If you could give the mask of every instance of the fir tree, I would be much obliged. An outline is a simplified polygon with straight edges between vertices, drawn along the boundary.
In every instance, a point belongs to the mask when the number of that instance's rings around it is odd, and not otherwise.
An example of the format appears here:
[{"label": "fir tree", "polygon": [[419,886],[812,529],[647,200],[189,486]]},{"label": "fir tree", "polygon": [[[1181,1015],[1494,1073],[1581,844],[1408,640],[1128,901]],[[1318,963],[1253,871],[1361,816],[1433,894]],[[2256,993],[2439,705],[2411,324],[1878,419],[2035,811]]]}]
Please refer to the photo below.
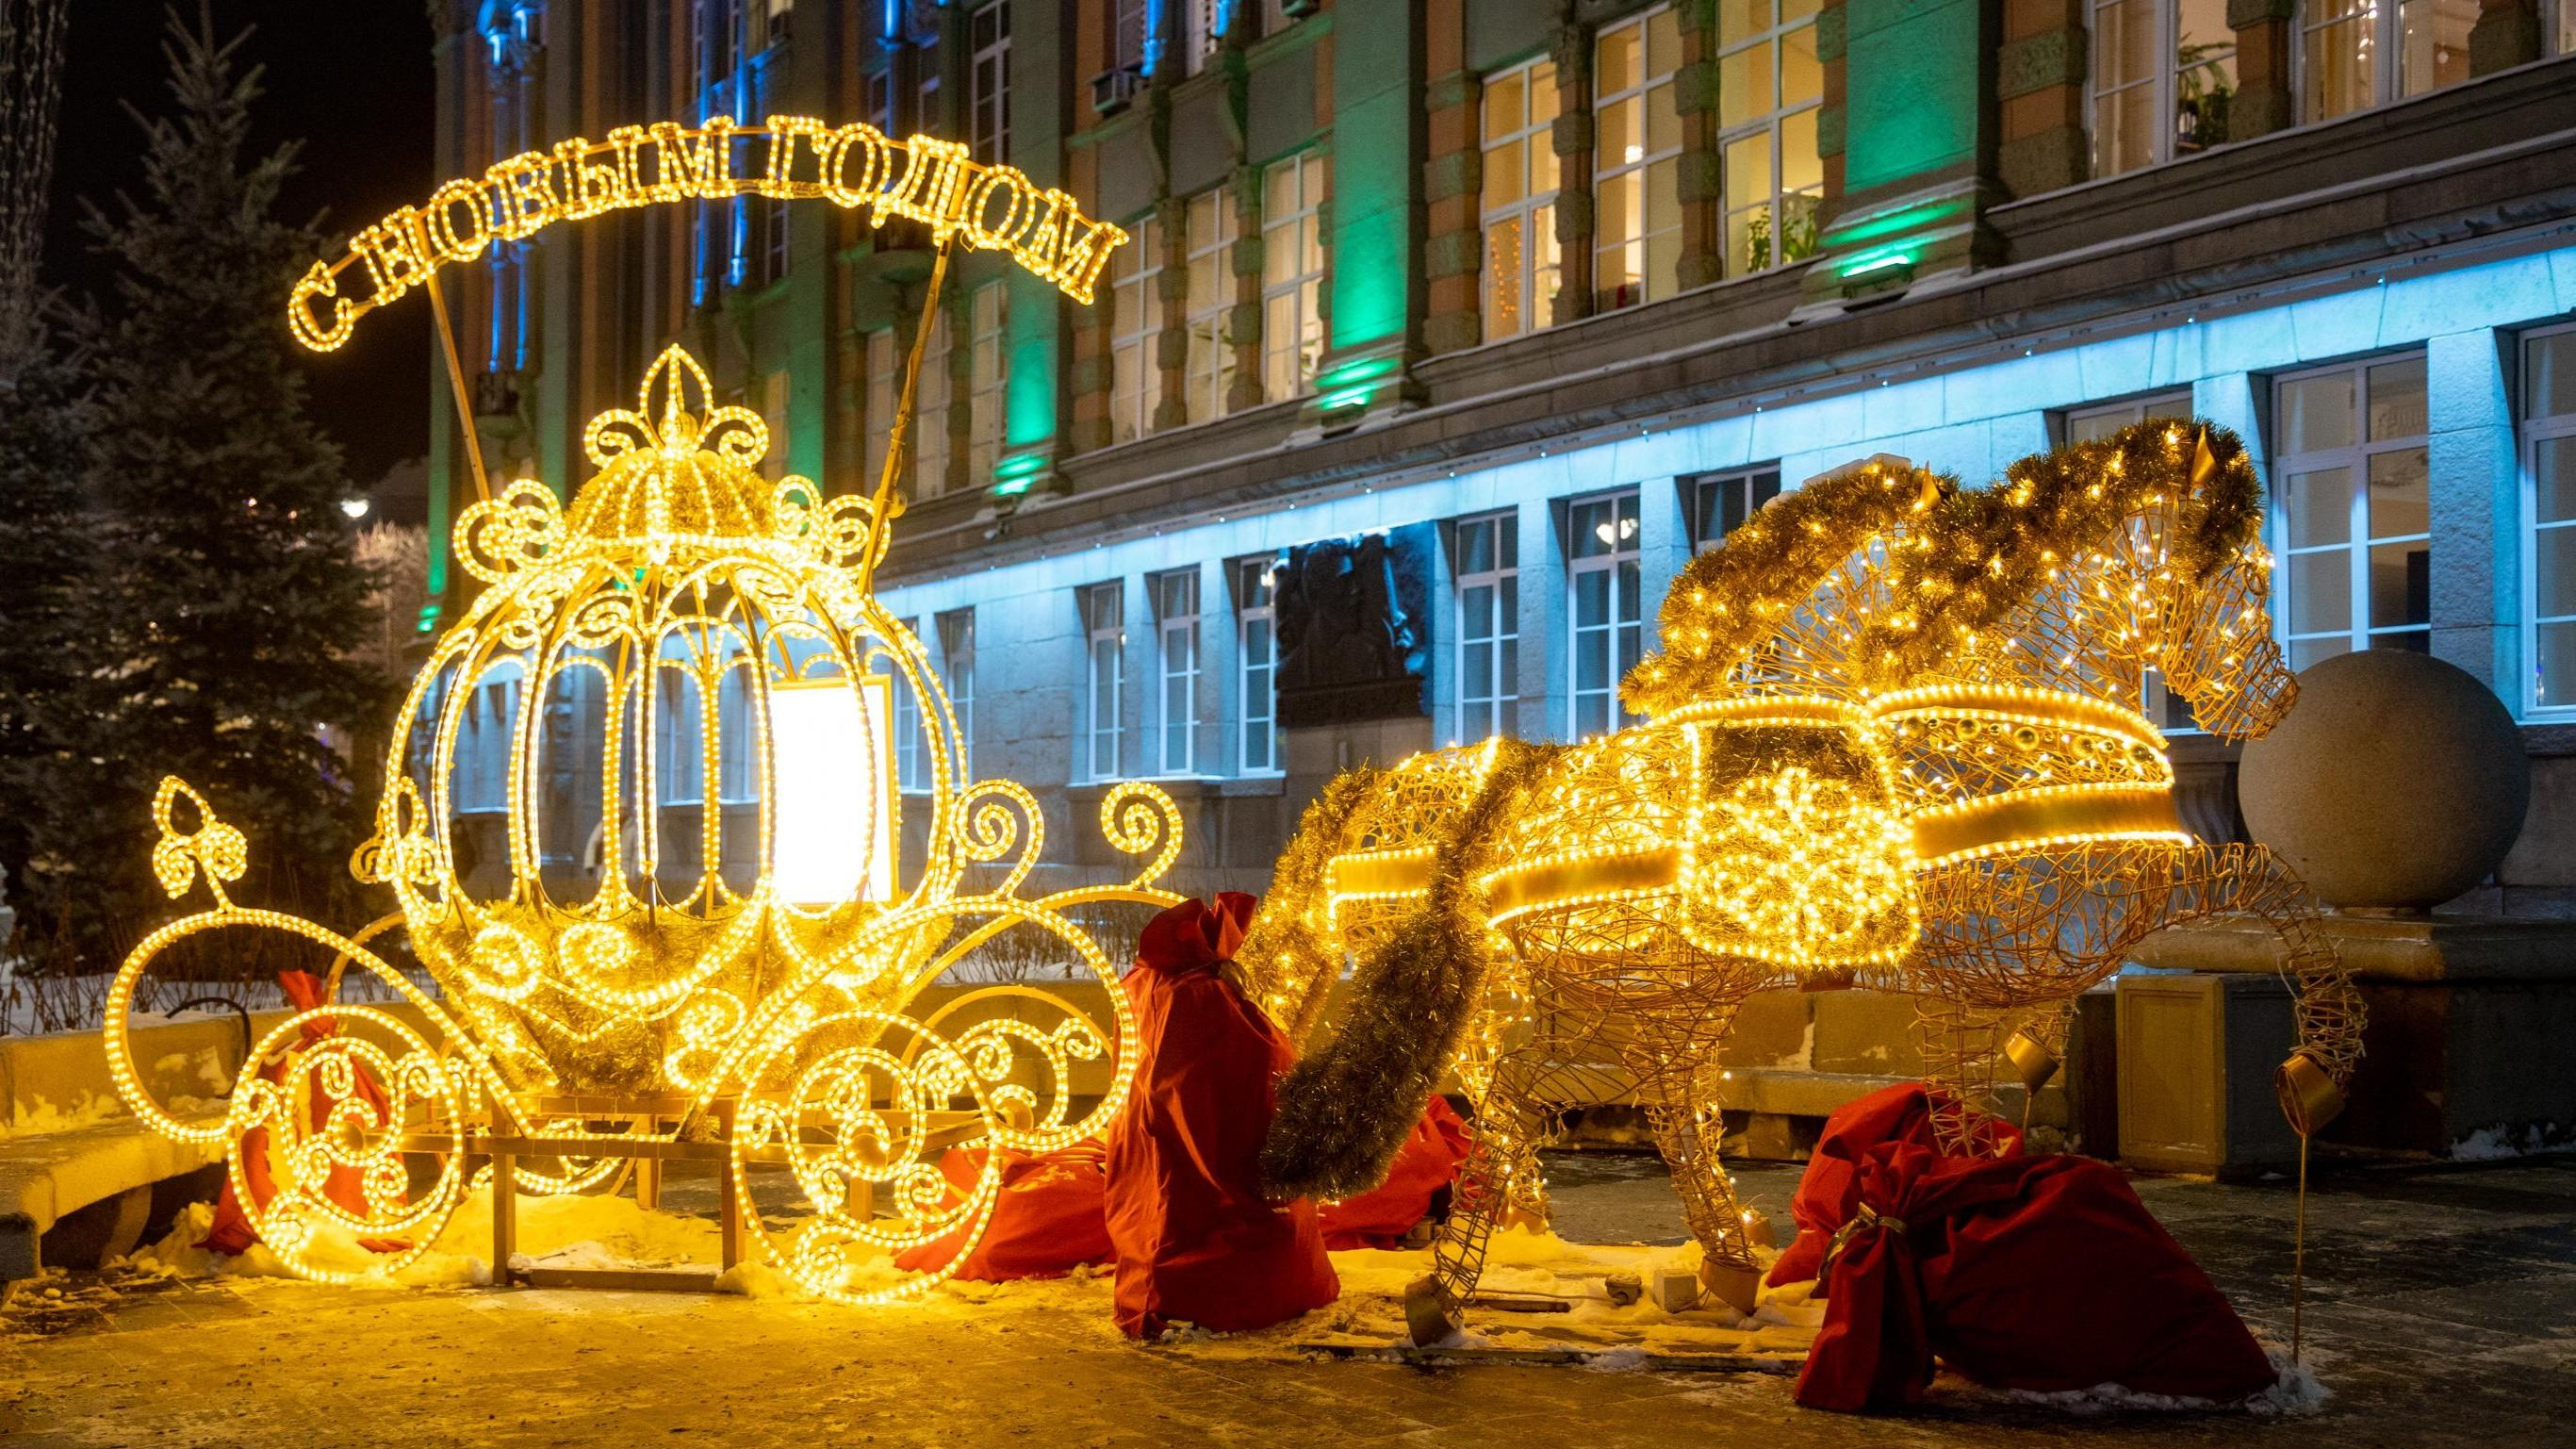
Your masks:
[{"label": "fir tree", "polygon": [[293,277],[323,246],[313,227],[283,224],[273,214],[295,147],[246,160],[259,74],[237,58],[248,32],[219,45],[205,16],[192,29],[171,13],[165,45],[173,114],[136,120],[143,133],[143,190],[86,219],[94,245],[117,264],[116,294],[94,336],[97,424],[91,487],[105,560],[86,605],[85,748],[70,751],[47,785],[33,885],[48,887],[79,967],[101,969],[169,910],[148,877],[149,801],[163,773],[182,776],[252,839],[251,876],[235,888],[238,898],[331,920],[348,914],[350,852],[364,833],[350,768],[323,740],[373,732],[389,702],[385,680],[358,658],[372,628],[373,578],[353,555],[353,527],[339,505],[352,492],[337,449],[313,429],[281,306]]}]

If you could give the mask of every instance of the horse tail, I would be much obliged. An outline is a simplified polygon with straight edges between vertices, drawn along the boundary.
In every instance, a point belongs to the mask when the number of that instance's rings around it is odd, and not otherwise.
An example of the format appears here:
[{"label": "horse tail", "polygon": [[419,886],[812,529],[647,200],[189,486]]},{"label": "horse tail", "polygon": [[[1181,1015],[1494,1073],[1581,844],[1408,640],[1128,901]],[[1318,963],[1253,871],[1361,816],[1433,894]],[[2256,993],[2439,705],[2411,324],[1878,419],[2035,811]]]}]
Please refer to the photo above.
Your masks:
[{"label": "horse tail", "polygon": [[1499,740],[1494,764],[1438,849],[1423,905],[1359,962],[1346,1013],[1332,1042],[1299,1062],[1278,1086],[1276,1111],[1261,1154],[1265,1190],[1275,1197],[1343,1198],[1378,1185],[1446,1072],[1483,997],[1491,965],[1490,928],[1478,878],[1489,863],[1498,827],[1551,750]]}]

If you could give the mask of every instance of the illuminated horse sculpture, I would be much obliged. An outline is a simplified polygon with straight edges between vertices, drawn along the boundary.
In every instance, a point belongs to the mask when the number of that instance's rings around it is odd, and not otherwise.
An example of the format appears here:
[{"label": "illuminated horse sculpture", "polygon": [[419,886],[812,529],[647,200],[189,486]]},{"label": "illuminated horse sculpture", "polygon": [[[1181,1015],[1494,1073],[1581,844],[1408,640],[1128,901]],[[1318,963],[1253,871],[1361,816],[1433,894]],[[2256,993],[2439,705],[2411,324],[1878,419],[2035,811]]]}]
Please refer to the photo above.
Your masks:
[{"label": "illuminated horse sculpture", "polygon": [[[1746,996],[1770,986],[1871,984],[1923,991],[1933,1075],[1964,1087],[1992,1070],[1977,1035],[2004,1019],[2045,1049],[2061,1038],[2064,1005],[2151,930],[2218,909],[2263,913],[2290,938],[2303,1045],[2288,1071],[2319,1121],[2356,1055],[2358,1008],[2332,954],[2308,929],[2298,885],[2262,851],[2199,847],[2179,826],[2161,736],[2128,705],[2151,666],[2215,728],[2234,734],[2267,728],[2291,697],[2259,605],[2265,574],[2253,477],[2233,439],[2156,427],[2018,464],[2002,488],[1970,492],[1903,465],[1867,464],[1782,497],[1674,584],[1663,613],[1667,653],[1639,666],[1627,696],[1652,722],[1568,748],[1494,741],[1341,777],[1308,812],[1244,954],[1268,1005],[1300,1038],[1313,1028],[1346,949],[1361,963],[1340,1031],[1286,1082],[1266,1161],[1276,1189],[1336,1194],[1367,1186],[1449,1066],[1478,1102],[1478,1136],[1430,1280],[1415,1299],[1417,1339],[1443,1331],[1473,1288],[1495,1218],[1538,1190],[1534,1153],[1561,1108],[1623,1097],[1643,1104],[1704,1254],[1703,1282],[1739,1308],[1750,1303],[1755,1262],[1717,1155],[1717,1049]],[[1955,1108],[1937,1123],[1954,1150],[1973,1146],[1983,1114]]]}]

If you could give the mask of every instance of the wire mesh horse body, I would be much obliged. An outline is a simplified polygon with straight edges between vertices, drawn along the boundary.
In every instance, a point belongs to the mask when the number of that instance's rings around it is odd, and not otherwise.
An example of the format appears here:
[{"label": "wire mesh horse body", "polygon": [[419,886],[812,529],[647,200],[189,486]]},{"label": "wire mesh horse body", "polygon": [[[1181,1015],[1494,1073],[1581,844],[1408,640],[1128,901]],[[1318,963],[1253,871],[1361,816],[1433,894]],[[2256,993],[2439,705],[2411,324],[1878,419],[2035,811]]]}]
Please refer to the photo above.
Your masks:
[{"label": "wire mesh horse body", "polygon": [[1918,991],[1928,1075],[1954,1088],[1935,1126],[1951,1151],[1977,1147],[1998,1037],[2014,1031],[2053,1054],[2069,1004],[2151,931],[2215,911],[2253,911],[2282,931],[2300,990],[2301,1053],[2311,1075],[2339,1085],[2357,1053],[2358,1006],[2293,877],[2259,848],[2201,846],[2179,825],[2163,738],[2132,706],[2153,667],[2213,731],[2257,734],[2286,710],[2294,688],[2270,641],[2251,472],[2232,438],[2159,425],[2017,464],[2000,487],[1969,492],[1905,465],[1874,462],[1785,495],[1675,582],[1661,616],[1666,650],[1631,674],[1625,693],[1650,722],[1571,747],[1493,741],[1338,778],[1307,814],[1244,954],[1267,1006],[1301,1039],[1313,1029],[1348,951],[1359,967],[1338,1031],[1285,1082],[1265,1164],[1277,1189],[1338,1195],[1372,1183],[1425,1099],[1452,1066],[1477,1108],[1477,1131],[1427,1293],[1449,1322],[1474,1286],[1496,1218],[1539,1199],[1535,1153],[1565,1108],[1614,1099],[1642,1104],[1705,1256],[1702,1281],[1741,1307],[1751,1299],[1754,1259],[1718,1158],[1719,1047],[1746,997],[1766,986],[1866,982]]}]

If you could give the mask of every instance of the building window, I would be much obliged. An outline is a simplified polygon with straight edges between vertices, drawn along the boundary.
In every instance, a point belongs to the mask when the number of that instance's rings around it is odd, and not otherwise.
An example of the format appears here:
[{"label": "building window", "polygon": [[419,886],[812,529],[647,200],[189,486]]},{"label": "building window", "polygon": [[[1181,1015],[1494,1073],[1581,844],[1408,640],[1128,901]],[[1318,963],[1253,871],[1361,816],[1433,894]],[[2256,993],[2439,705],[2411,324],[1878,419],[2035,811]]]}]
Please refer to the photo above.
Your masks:
[{"label": "building window", "polygon": [[1776,464],[1761,467],[1703,474],[1686,480],[1685,496],[1692,533],[1694,555],[1718,548],[1729,535],[1780,492],[1780,473]]},{"label": "building window", "polygon": [[1595,307],[1607,311],[1669,295],[1675,287],[1681,231],[1677,171],[1681,134],[1672,81],[1680,52],[1676,19],[1668,4],[1598,32],[1594,42],[1595,108]]},{"label": "building window", "polygon": [[970,293],[970,440],[968,466],[970,486],[981,487],[990,482],[1006,437],[1007,408],[1005,366],[1008,303],[1007,283],[995,280]]},{"label": "building window", "polygon": [[[891,677],[891,708],[899,790],[924,792],[930,788],[928,751],[924,747],[920,705],[909,676],[889,661],[888,670]],[[917,618],[900,619],[899,640],[888,640],[889,647],[901,647],[900,641],[916,640]]]},{"label": "building window", "polygon": [[1225,326],[1234,298],[1231,252],[1239,227],[1232,187],[1221,186],[1188,199],[1186,211],[1187,352],[1184,378],[1186,421],[1196,423],[1223,417],[1234,374],[1234,353]]},{"label": "building window", "polygon": [[1116,779],[1120,773],[1124,630],[1123,617],[1123,584],[1117,580],[1081,587],[1078,598],[1085,638],[1086,658],[1080,748],[1083,778],[1094,780]]},{"label": "building window", "polygon": [[1236,0],[1180,0],[1182,57],[1185,75],[1199,74],[1221,49],[1229,12]]},{"label": "building window", "polygon": [[1569,569],[1572,590],[1570,672],[1573,735],[1579,739],[1605,734],[1636,720],[1622,708],[1617,691],[1621,679],[1638,662],[1641,646],[1639,500],[1634,490],[1574,502],[1570,506],[1571,543]]},{"label": "building window", "polygon": [[766,47],[774,50],[784,45],[789,37],[791,19],[795,0],[766,0]]},{"label": "building window", "polygon": [[972,143],[976,160],[988,165],[1004,164],[1010,157],[1010,112],[1008,75],[1011,45],[1009,0],[991,0],[974,11],[969,19],[970,77],[970,100],[972,112]]},{"label": "building window", "polygon": [[2528,709],[2553,711],[2576,709],[2576,329],[2562,329],[2525,338],[2522,381],[2525,415],[2522,431],[2525,535],[2523,539]]},{"label": "building window", "polygon": [[1156,623],[1155,768],[1163,775],[1194,774],[1200,652],[1198,571],[1191,567],[1148,576],[1149,594]]},{"label": "building window", "polygon": [[2236,87],[2235,39],[2226,15],[2226,0],[2094,0],[2091,31],[2091,99],[2093,175],[2109,176],[2172,160],[2226,141],[2228,109]]},{"label": "building window", "polygon": [[666,660],[658,674],[656,740],[656,798],[664,806],[697,804],[703,802],[703,732],[701,691],[684,660]]},{"label": "building window", "polygon": [[514,738],[523,676],[517,663],[506,663],[507,674],[495,670],[473,689],[453,756],[451,791],[454,809],[461,813],[508,809],[509,765],[515,755]]},{"label": "building window", "polygon": [[925,47],[921,53],[916,89],[913,129],[918,132],[943,132],[945,128],[940,112],[940,81],[935,50]]},{"label": "building window", "polygon": [[890,66],[865,75],[863,104],[867,123],[883,134],[893,134],[895,126],[893,107],[893,76]]},{"label": "building window", "polygon": [[873,491],[883,474],[892,424],[899,399],[901,351],[892,328],[868,333],[866,340],[867,375],[864,423],[865,445],[861,491]]},{"label": "building window", "polygon": [[1269,167],[1264,177],[1263,250],[1263,363],[1265,398],[1274,401],[1309,391],[1316,374],[1323,346],[1322,324],[1319,312],[1323,259],[1318,213],[1324,182],[1322,158],[1310,155],[1287,159]]},{"label": "building window", "polygon": [[1455,741],[1471,743],[1510,731],[1518,695],[1517,625],[1518,621],[1516,519],[1511,513],[1500,513],[1459,520],[1455,530],[1455,586],[1459,620],[1459,706]]},{"label": "building window", "polygon": [[1148,32],[1149,0],[1113,0],[1111,19],[1111,67],[1150,73],[1152,49]]},{"label": "building window", "polygon": [[2178,390],[2119,402],[2071,410],[2065,414],[2065,441],[2070,444],[2098,441],[2151,417],[2187,421],[2194,417],[2193,395],[2187,390]]},{"label": "building window", "polygon": [[1740,275],[1803,259],[1816,252],[1816,211],[1822,192],[1822,163],[1817,148],[1817,119],[1821,105],[1823,70],[1816,53],[1814,0],[1741,0],[1719,6],[1718,99],[1724,197],[1724,275]]},{"label": "building window", "polygon": [[1127,228],[1136,235],[1133,243],[1114,252],[1111,304],[1112,384],[1110,402],[1112,443],[1127,442],[1151,432],[1155,407],[1158,336],[1164,325],[1164,305],[1158,291],[1164,258],[1158,220],[1150,215]]},{"label": "building window", "polygon": [[946,492],[949,484],[951,374],[949,365],[951,309],[944,306],[936,311],[915,390],[916,402],[915,422],[909,433],[914,460],[915,498],[931,498]]},{"label": "building window", "polygon": [[1241,725],[1240,772],[1247,774],[1274,772],[1281,768],[1276,723],[1276,676],[1275,595],[1278,561],[1274,556],[1239,560],[1235,563],[1238,679]]},{"label": "building window", "polygon": [[1549,325],[1561,276],[1554,218],[1560,168],[1551,133],[1558,108],[1558,84],[1553,63],[1543,58],[1487,78],[1482,94],[1482,223],[1485,253],[1482,332],[1486,340],[1498,340]]},{"label": "building window", "polygon": [[958,765],[960,778],[972,779],[976,678],[976,627],[973,607],[942,612],[934,618],[942,655],[942,680],[957,728],[960,754]]},{"label": "building window", "polygon": [[2476,0],[2308,0],[2301,8],[2299,66],[2303,121],[2320,121],[2455,84],[2469,78],[2469,34],[2480,13]]},{"label": "building window", "polygon": [[2279,439],[2273,466],[2281,561],[2274,585],[2293,670],[2353,649],[2377,647],[2428,649],[2430,562],[2425,360],[2418,354],[2287,377],[2277,383],[2275,410]]}]

